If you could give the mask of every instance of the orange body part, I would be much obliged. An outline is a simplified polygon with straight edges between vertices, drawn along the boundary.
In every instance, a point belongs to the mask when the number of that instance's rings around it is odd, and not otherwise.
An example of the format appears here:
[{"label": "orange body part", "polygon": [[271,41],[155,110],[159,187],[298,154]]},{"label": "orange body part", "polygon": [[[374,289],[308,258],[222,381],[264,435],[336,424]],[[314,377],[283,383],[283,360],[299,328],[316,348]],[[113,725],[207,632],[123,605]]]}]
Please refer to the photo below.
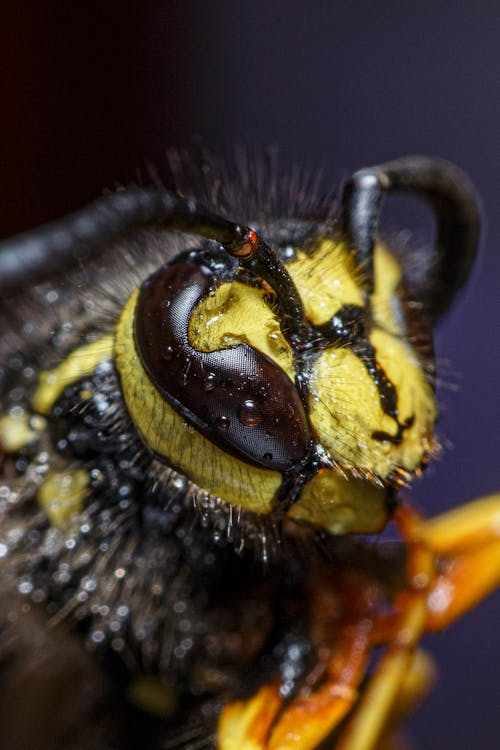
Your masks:
[{"label": "orange body part", "polygon": [[[265,685],[250,699],[226,704],[219,721],[218,742],[220,750],[312,750],[321,744],[339,750],[372,750],[393,747],[390,738],[394,730],[427,691],[434,674],[432,662],[418,647],[422,634],[446,627],[485,597],[500,583],[500,495],[493,495],[429,521],[423,519],[408,507],[400,507],[394,517],[407,553],[403,581],[398,584],[376,571],[366,572],[349,568],[333,570],[327,565],[315,571],[310,584],[311,617],[310,636],[318,655],[318,662],[293,698],[281,696],[279,682]],[[372,668],[375,648],[382,650],[376,666]]]}]

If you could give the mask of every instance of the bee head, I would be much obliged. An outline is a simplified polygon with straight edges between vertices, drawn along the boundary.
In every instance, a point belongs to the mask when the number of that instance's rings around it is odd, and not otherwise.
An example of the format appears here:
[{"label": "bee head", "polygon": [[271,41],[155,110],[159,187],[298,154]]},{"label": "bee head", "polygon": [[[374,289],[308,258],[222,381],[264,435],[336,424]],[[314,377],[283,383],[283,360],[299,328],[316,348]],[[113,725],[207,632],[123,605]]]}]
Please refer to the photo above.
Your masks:
[{"label": "bee head", "polygon": [[[272,225],[267,238],[274,251],[250,229],[246,236],[223,249],[214,242],[186,253],[156,271],[129,299],[118,327],[116,355],[127,406],[142,436],[153,452],[207,491],[240,508],[259,514],[276,514],[311,522],[336,533],[378,531],[386,522],[395,488],[422,470],[435,448],[434,427],[437,414],[432,380],[433,366],[430,320],[440,314],[466,276],[478,237],[474,198],[460,172],[446,163],[414,157],[356,173],[344,189],[341,215],[329,233],[319,231],[302,246],[292,246],[285,255],[274,242]],[[413,190],[431,201],[437,211],[439,291],[425,306],[412,298],[405,285],[404,270],[389,250],[376,241],[377,219],[384,190]],[[457,216],[466,232],[456,235]],[[453,256],[455,272],[449,273]]]},{"label": "bee head", "polygon": [[[146,226],[197,234],[205,238],[204,244],[173,259],[142,282],[124,305],[114,336],[114,357],[127,409],[143,441],[156,456],[211,495],[258,515],[274,515],[308,521],[336,533],[378,531],[386,522],[395,487],[418,474],[434,451],[435,400],[432,381],[433,367],[430,325],[449,305],[468,274],[475,253],[479,222],[475,195],[463,174],[445,161],[410,157],[357,172],[344,187],[339,217],[330,226],[318,225],[302,242],[292,222],[270,221],[260,237],[255,231],[229,221],[176,194],[141,191],[111,195],[59,222],[9,242],[0,253],[0,288],[8,290],[26,270],[36,279],[83,243],[90,254],[131,228]],[[383,195],[390,190],[410,191],[427,199],[435,210],[437,221],[436,256],[430,294],[416,300],[408,290],[403,267],[377,239],[377,224]]]}]

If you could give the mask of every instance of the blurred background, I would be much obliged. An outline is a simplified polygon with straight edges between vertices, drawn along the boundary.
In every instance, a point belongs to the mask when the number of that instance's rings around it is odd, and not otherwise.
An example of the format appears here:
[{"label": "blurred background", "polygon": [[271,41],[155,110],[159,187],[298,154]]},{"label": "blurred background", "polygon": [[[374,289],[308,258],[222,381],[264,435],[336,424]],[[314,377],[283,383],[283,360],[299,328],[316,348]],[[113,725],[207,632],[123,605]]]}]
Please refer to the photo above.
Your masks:
[{"label": "blurred background", "polygon": [[[343,2],[282,0],[246,3],[230,0],[214,3],[175,0],[160,2],[57,3],[48,1],[3,8],[0,35],[0,232],[1,238],[61,215],[98,196],[102,190],[147,174],[146,163],[151,161],[161,173],[167,147],[186,145],[194,134],[219,154],[230,153],[235,144],[279,145],[283,165],[297,160],[324,165],[334,181],[359,168],[409,153],[440,154],[466,169],[482,196],[487,228],[479,265],[464,295],[438,331],[437,346],[443,383],[440,432],[448,445],[440,462],[429,469],[413,496],[428,515],[500,488],[500,214],[500,4],[493,2],[403,2],[399,0]],[[500,731],[500,661],[498,649],[500,595],[494,596],[443,635],[427,640],[440,666],[439,684],[410,724],[416,747],[427,750],[498,749]]]}]

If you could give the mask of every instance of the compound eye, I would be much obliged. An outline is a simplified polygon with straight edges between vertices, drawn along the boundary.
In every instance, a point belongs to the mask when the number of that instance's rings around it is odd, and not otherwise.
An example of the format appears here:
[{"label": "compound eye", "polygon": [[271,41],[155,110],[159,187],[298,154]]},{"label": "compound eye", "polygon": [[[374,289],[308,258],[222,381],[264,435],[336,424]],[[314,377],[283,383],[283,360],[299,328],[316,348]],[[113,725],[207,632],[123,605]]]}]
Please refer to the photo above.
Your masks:
[{"label": "compound eye", "polygon": [[188,332],[191,315],[198,302],[221,282],[220,267],[217,277],[207,265],[185,259],[161,268],[143,284],[138,300],[135,319],[136,347],[146,372],[161,396],[189,423],[198,429],[205,437],[231,455],[257,466],[284,472],[301,463],[308,454],[310,442],[309,428],[303,405],[297,390],[287,374],[267,356],[244,343],[213,351],[200,351],[191,345]]}]

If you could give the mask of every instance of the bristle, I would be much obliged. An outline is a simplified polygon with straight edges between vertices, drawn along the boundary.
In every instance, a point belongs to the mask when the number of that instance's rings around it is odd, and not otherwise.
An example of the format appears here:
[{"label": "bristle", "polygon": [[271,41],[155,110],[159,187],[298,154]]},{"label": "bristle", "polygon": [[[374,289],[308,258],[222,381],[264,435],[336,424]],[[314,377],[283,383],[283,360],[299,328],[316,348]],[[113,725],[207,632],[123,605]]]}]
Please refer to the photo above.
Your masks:
[{"label": "bristle", "polygon": [[209,208],[231,220],[243,223],[267,221],[271,219],[292,218],[321,222],[331,220],[338,210],[336,183],[326,185],[322,169],[295,164],[291,169],[286,170],[280,167],[278,148],[272,147],[259,151],[252,151],[243,147],[237,148],[233,159],[224,160],[202,147],[183,150],[168,150],[166,174],[161,177],[163,184],[185,196],[196,198]]}]

